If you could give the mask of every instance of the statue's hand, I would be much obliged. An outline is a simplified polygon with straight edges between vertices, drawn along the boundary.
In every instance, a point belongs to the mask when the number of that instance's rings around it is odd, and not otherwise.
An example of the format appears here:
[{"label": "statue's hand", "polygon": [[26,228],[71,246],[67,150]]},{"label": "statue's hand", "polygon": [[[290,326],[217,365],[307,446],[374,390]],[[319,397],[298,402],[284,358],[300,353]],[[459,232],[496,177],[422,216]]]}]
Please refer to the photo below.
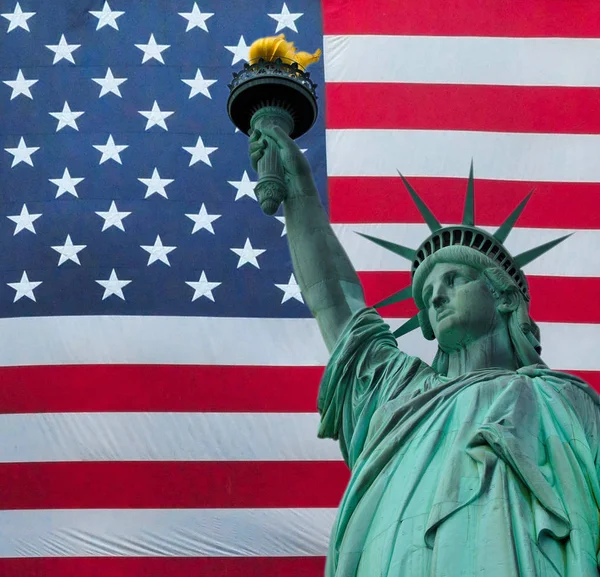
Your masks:
[{"label": "statue's hand", "polygon": [[259,161],[268,146],[274,146],[278,148],[284,171],[285,180],[287,189],[286,194],[286,199],[314,193],[314,186],[310,166],[307,160],[293,139],[288,136],[284,130],[277,126],[269,126],[262,129],[255,129],[251,134],[249,144],[250,159],[255,172]]}]

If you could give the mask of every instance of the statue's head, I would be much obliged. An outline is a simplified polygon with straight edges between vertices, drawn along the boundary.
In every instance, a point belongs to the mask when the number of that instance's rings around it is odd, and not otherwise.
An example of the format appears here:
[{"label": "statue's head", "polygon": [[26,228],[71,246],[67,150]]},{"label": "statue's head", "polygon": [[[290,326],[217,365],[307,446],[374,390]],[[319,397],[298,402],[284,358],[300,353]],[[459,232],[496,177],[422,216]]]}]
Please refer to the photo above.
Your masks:
[{"label": "statue's head", "polygon": [[437,262],[428,263],[428,271],[420,276],[419,290],[421,297],[423,313],[420,320],[423,333],[436,339],[442,349],[449,351],[463,348],[507,326],[507,318],[520,306],[525,306],[525,301],[509,280],[500,278],[502,271],[496,267],[480,268],[469,253],[462,247],[455,247],[468,254],[439,256],[442,258],[431,258]]},{"label": "statue's head", "polygon": [[419,310],[418,314],[394,332],[397,337],[419,327],[427,340],[437,339],[439,349],[432,366],[439,374],[445,374],[448,364],[448,354],[499,330],[508,331],[519,367],[542,362],[539,329],[528,313],[530,297],[527,281],[521,268],[565,239],[568,235],[513,257],[502,245],[532,194],[527,196],[493,235],[474,225],[474,199],[473,172],[471,167],[462,225],[443,227],[403,177],[403,181],[424,218],[432,233],[416,250],[372,237],[367,238],[411,261],[412,284],[376,305],[381,306],[404,300],[412,296]]},{"label": "statue's head", "polygon": [[426,259],[414,275],[412,288],[419,311],[417,316],[423,335],[430,340],[438,340],[438,352],[433,363],[435,370],[441,374],[446,374],[449,352],[468,346],[498,331],[507,331],[519,366],[541,363],[540,330],[529,314],[529,301],[504,268],[498,266],[490,259],[472,248],[461,246],[450,246],[440,250]]}]

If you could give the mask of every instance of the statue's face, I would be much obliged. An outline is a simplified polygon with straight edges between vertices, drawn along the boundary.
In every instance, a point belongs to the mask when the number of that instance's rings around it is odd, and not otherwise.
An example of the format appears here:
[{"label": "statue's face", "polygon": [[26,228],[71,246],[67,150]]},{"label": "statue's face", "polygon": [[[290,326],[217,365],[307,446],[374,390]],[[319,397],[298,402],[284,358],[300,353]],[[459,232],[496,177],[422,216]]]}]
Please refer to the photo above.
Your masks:
[{"label": "statue's face", "polygon": [[490,333],[496,328],[500,318],[495,297],[482,274],[477,270],[467,265],[461,264],[438,263],[434,266],[423,287],[423,299],[431,326],[440,346],[446,350],[456,350],[476,341]]}]

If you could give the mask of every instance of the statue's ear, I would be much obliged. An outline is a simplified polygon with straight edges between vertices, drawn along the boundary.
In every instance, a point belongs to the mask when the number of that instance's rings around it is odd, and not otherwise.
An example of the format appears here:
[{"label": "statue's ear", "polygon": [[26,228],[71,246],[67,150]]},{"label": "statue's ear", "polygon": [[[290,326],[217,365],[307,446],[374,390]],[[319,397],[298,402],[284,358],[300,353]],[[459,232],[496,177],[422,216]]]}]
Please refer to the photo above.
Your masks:
[{"label": "statue's ear", "polygon": [[504,313],[510,313],[514,312],[518,308],[520,301],[520,297],[518,293],[516,288],[511,287],[503,292],[497,297],[497,308],[499,312]]}]

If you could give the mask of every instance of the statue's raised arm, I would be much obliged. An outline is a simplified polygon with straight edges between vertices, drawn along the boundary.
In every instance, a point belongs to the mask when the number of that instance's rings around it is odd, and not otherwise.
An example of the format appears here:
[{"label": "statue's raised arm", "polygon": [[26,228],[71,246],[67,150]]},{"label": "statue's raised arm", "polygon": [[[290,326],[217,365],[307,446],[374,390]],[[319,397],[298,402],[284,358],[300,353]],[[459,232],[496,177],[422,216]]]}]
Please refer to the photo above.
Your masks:
[{"label": "statue's raised arm", "polygon": [[317,191],[309,164],[297,145],[281,128],[275,126],[252,131],[249,147],[251,160],[255,170],[267,147],[276,146],[282,161],[287,189],[283,203],[288,242],[296,278],[308,307],[317,321],[327,347],[331,351],[353,313],[365,306],[362,288],[354,267],[334,233]]}]

